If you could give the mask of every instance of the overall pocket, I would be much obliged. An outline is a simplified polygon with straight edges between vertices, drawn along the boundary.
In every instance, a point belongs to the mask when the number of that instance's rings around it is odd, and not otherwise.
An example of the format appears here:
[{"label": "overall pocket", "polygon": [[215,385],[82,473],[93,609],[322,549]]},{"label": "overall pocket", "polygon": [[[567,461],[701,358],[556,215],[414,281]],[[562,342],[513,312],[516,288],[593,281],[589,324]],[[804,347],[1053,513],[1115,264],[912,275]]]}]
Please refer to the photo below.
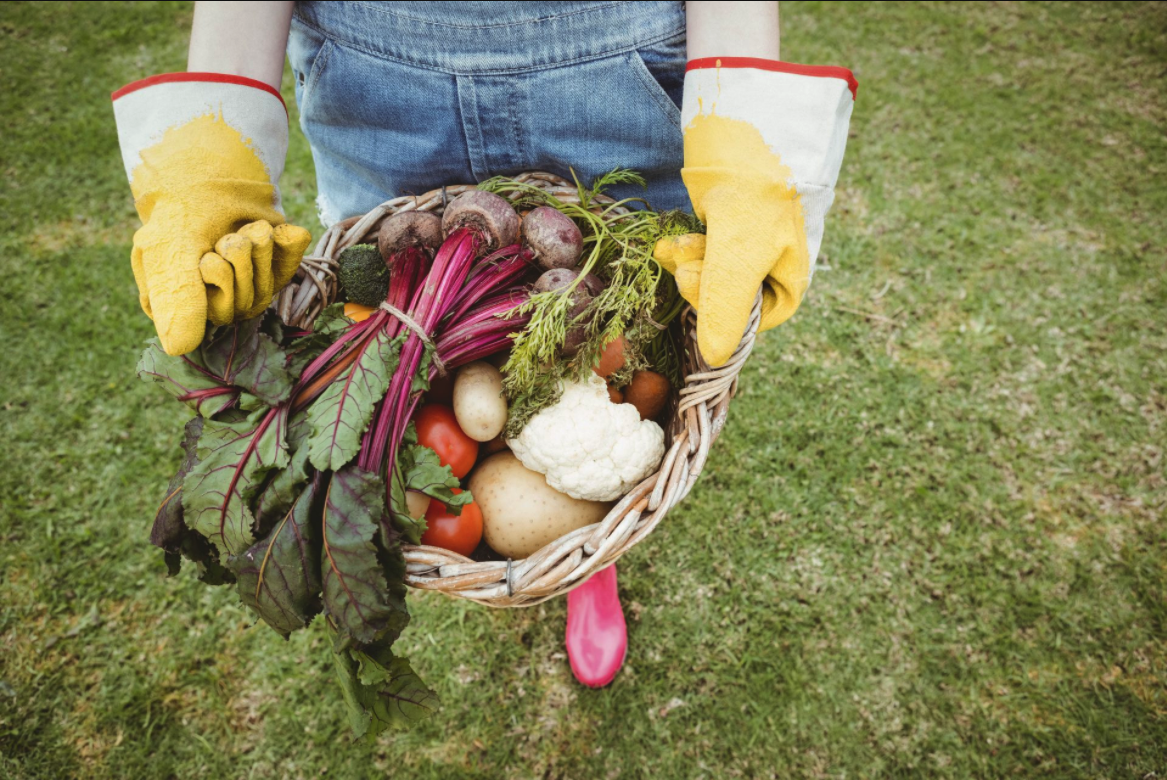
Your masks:
[{"label": "overall pocket", "polygon": [[301,125],[303,129],[303,118],[306,113],[313,89],[325,67],[334,47],[332,41],[323,35],[293,18],[289,37],[287,53],[294,79],[294,93],[301,117]]},{"label": "overall pocket", "polygon": [[636,50],[627,50],[607,57],[527,74],[529,107],[524,116],[527,138],[533,152],[532,167],[557,173],[570,179],[572,169],[585,184],[617,167],[635,169],[648,180],[648,192],[636,185],[615,186],[610,194],[617,197],[646,197],[655,208],[683,208],[688,202],[678,173],[683,164],[683,145],[679,109],[667,89],[669,74],[662,71],[665,80],[659,82],[645,59],[652,60],[655,51],[643,56]]},{"label": "overall pocket", "polygon": [[680,129],[681,105],[686,63],[686,36],[682,33],[672,38],[639,48],[631,53],[632,67],[640,78],[644,89],[658,104],[668,119]]}]

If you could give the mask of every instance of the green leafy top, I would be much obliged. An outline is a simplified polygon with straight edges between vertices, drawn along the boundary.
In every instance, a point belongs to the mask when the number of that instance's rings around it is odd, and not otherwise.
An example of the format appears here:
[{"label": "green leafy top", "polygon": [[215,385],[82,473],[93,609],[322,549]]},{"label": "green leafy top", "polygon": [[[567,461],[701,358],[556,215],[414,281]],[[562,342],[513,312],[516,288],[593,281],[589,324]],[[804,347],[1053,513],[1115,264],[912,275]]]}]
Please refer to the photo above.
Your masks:
[{"label": "green leafy top", "polygon": [[[563,379],[583,380],[596,364],[605,346],[621,335],[626,339],[626,364],[616,382],[627,381],[634,369],[647,365],[646,353],[665,362],[666,375],[679,380],[679,361],[667,345],[663,330],[681,310],[674,280],[652,256],[657,239],[695,231],[694,220],[676,212],[657,213],[643,208],[620,214],[624,207],[645,203],[641,198],[628,198],[613,202],[599,198],[605,189],[617,184],[645,184],[643,177],[632,171],[619,168],[597,178],[589,190],[576,180],[578,203],[565,203],[536,186],[503,178],[490,179],[478,186],[511,198],[517,207],[549,205],[575,220],[584,236],[584,255],[576,281],[558,290],[534,294],[515,313],[531,315],[529,323],[516,338],[509,358],[502,370],[505,389],[511,404],[506,435],[515,437],[536,412],[557,400]],[[573,292],[589,271],[604,279],[608,285],[575,320],[568,321]],[[559,353],[571,326],[586,323],[584,342],[574,358],[565,361]],[[659,339],[660,343],[649,352],[646,347]],[[666,368],[674,362],[676,370]]]},{"label": "green leafy top", "polygon": [[[454,494],[459,482],[433,451],[418,444],[411,425],[395,466],[391,511],[383,476],[361,470],[355,463],[365,433],[398,365],[404,336],[392,339],[380,329],[354,339],[351,358],[313,367],[313,379],[330,370],[335,375],[322,392],[294,413],[292,395],[296,380],[353,325],[335,304],[320,313],[311,333],[294,333],[270,314],[213,331],[200,349],[184,357],[169,357],[155,343],[147,347],[139,367],[142,378],[159,384],[200,413],[186,426],[185,457],[156,516],[151,541],[164,550],[171,573],[176,573],[182,556],[194,561],[200,578],[210,584],[237,583],[240,599],[257,617],[283,636],[307,626],[323,611],[335,638],[333,653],[358,736],[430,715],[438,703],[403,658],[394,657],[390,647],[410,620],[405,601],[405,564],[400,541],[418,542],[425,525],[404,512],[404,489],[419,490],[457,510],[472,499],[468,492]],[[429,354],[410,384],[414,393],[424,391]]]},{"label": "green leafy top", "polygon": [[272,407],[288,399],[295,378],[288,368],[288,353],[266,331],[264,323],[267,318],[262,316],[212,330],[205,341],[197,350],[182,356],[172,356],[165,353],[157,339],[150,339],[138,365],[138,377],[161,384],[167,392],[191,406],[199,414],[209,417],[232,406],[244,392]]},{"label": "green leafy top", "polygon": [[[371,740],[386,729],[402,728],[429,717],[436,711],[440,703],[436,694],[425,685],[411,667],[407,659],[395,656],[384,641],[362,649],[341,651],[333,656],[354,735],[359,739]],[[336,626],[328,620],[329,630],[336,639]]]}]

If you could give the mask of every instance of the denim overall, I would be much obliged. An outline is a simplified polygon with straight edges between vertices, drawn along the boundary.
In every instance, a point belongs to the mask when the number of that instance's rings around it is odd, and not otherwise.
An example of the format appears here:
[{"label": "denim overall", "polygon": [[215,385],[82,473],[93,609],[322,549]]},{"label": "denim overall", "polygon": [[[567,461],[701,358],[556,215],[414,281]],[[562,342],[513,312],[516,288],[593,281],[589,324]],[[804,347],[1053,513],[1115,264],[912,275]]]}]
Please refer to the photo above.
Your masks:
[{"label": "denim overall", "polygon": [[390,197],[530,170],[545,170],[569,178],[572,168],[584,185],[615,167],[634,168],[649,180],[648,192],[633,184],[610,189],[615,197],[644,196],[654,209],[691,208],[681,180],[682,140],[679,109],[686,60],[684,3],[680,2],[428,2],[297,2],[288,47],[302,127],[315,159],[321,217],[326,224],[366,211]]}]

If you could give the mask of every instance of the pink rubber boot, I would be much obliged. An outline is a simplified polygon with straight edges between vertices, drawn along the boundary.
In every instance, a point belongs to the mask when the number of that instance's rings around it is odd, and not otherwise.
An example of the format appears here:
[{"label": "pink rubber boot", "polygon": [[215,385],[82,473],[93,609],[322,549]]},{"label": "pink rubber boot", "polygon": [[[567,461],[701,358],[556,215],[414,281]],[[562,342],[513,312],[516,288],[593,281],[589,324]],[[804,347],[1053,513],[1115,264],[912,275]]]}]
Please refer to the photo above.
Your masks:
[{"label": "pink rubber boot", "polygon": [[627,649],[627,636],[626,623],[617,592],[616,568],[614,564],[591,576],[583,585],[568,593],[568,612],[565,636],[565,643],[571,668],[577,680],[589,687],[598,688],[610,683],[623,665]]}]

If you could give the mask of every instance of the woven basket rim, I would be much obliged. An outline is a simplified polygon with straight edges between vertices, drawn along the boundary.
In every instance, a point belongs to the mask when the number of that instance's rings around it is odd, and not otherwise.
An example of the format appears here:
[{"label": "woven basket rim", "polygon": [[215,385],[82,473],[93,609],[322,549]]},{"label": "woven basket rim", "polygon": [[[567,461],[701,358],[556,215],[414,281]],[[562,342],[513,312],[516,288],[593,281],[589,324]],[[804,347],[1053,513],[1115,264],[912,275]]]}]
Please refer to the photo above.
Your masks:
[{"label": "woven basket rim", "polygon": [[[494,607],[531,606],[570,591],[645,539],[671,509],[686,497],[705,466],[712,445],[723,428],[740,373],[753,348],[760,320],[761,296],[759,292],[742,340],[726,364],[713,369],[702,358],[696,342],[697,312],[689,305],[682,314],[684,386],[679,392],[675,409],[665,428],[666,451],[658,469],[617,501],[602,520],[568,533],[524,559],[476,561],[451,551],[431,546],[403,546],[407,570],[405,584],[417,589],[434,590]],[[363,215],[343,220],[327,229],[311,254],[306,254],[294,281],[279,294],[273,304],[286,324],[307,328],[336,295],[335,257],[373,232],[387,215],[414,210],[441,212],[449,198],[477,187],[467,184],[438,188],[418,196],[403,196],[388,200]],[[534,170],[511,178],[516,182],[537,187],[565,202],[579,202],[577,186],[554,174]],[[629,212],[625,207],[608,209],[613,220]],[[615,201],[602,195],[595,201],[607,208]]]}]

